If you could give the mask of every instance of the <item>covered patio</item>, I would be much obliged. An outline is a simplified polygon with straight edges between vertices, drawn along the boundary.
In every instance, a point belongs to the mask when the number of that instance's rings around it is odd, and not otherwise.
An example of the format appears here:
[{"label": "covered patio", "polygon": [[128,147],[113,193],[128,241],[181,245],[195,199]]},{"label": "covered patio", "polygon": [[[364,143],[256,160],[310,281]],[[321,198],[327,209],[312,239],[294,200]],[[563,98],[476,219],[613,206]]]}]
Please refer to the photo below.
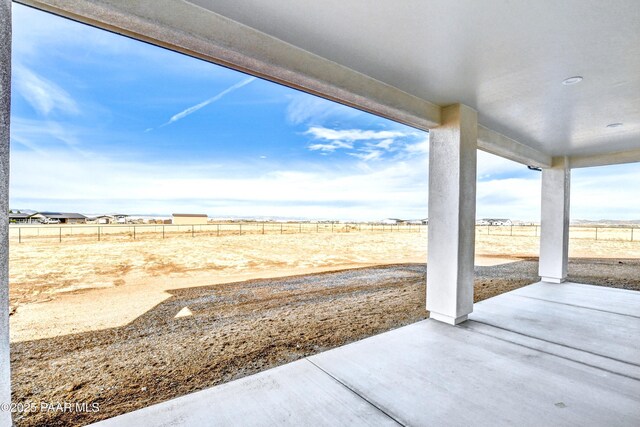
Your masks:
[{"label": "covered patio", "polygon": [[429,319],[248,377],[101,422],[96,426],[283,425],[505,425],[600,425],[637,426],[640,422],[640,347],[636,338],[640,335],[640,292],[571,283],[559,285],[541,282],[477,303],[468,321],[454,327]]},{"label": "covered patio", "polygon": [[[640,424],[640,347],[640,296],[634,292],[566,283],[572,169],[640,162],[640,10],[635,0],[539,2],[491,0],[401,2],[254,0],[135,1],[99,0],[19,0],[34,7],[290,86],[430,132],[429,173],[428,309],[431,319],[282,367],[104,422],[110,425],[305,424],[368,424],[633,425]],[[473,305],[473,269],[476,211],[476,155],[478,149],[542,170],[540,283]],[[11,0],[0,0],[0,309],[0,403],[10,402],[8,267],[8,228],[9,140],[11,69]],[[12,425],[10,412],[0,412],[0,425]]]}]

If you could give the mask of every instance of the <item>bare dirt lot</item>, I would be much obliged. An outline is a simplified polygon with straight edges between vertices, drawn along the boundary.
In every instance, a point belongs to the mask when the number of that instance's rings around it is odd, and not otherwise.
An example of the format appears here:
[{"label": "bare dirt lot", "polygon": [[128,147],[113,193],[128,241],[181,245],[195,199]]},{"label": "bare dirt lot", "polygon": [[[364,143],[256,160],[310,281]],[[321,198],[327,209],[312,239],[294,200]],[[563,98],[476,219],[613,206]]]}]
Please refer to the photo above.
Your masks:
[{"label": "bare dirt lot", "polygon": [[[134,242],[42,243],[11,247],[12,349],[13,403],[84,402],[99,404],[100,412],[80,413],[40,412],[15,414],[16,425],[81,425],[129,411],[253,373],[428,317],[425,308],[426,233],[348,233],[329,235],[238,236]],[[476,301],[537,281],[537,239],[531,237],[479,236],[475,291]],[[580,282],[640,289],[640,242],[571,241],[570,279]],[[192,315],[175,318],[187,308]]]}]

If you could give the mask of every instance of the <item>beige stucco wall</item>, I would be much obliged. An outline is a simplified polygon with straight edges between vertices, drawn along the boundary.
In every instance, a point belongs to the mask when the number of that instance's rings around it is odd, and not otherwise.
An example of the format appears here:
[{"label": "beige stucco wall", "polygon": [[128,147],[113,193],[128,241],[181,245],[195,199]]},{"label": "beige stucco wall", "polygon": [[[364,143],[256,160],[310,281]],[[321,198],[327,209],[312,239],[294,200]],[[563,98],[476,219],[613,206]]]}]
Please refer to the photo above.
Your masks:
[{"label": "beige stucco wall", "polygon": [[172,217],[172,224],[183,225],[189,225],[193,224],[197,225],[202,224],[207,224],[208,220],[209,219],[205,216],[201,217],[179,217],[181,216],[175,217],[176,216]]}]

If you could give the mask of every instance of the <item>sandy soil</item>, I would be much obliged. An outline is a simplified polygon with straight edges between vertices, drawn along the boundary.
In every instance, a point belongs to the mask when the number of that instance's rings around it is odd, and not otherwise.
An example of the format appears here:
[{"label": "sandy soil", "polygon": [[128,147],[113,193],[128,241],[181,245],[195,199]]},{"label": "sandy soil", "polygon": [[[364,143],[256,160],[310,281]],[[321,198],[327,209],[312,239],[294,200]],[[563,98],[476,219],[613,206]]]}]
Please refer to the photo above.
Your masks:
[{"label": "sandy soil", "polygon": [[[82,425],[250,374],[425,318],[425,283],[426,233],[342,234],[330,235],[237,236],[133,242],[48,243],[11,246],[12,349],[13,403],[68,402],[99,403],[100,413],[16,413],[16,425]],[[478,301],[537,281],[537,238],[478,235],[475,297]],[[578,240],[571,242],[570,278],[575,281],[640,290],[640,242],[617,242]],[[176,318],[186,307],[193,315]],[[298,273],[304,276],[281,277]]]},{"label": "sandy soil", "polygon": [[[171,296],[167,290],[260,278],[266,278],[393,263],[420,263],[426,260],[427,233],[362,233],[260,235],[256,234],[243,235],[180,237],[162,240],[84,242],[80,241],[12,244],[10,254],[11,341],[15,342],[126,325]],[[476,265],[486,265],[537,256],[538,237],[484,235],[478,232]],[[575,239],[571,241],[569,256],[599,258],[640,258],[640,242]]]}]

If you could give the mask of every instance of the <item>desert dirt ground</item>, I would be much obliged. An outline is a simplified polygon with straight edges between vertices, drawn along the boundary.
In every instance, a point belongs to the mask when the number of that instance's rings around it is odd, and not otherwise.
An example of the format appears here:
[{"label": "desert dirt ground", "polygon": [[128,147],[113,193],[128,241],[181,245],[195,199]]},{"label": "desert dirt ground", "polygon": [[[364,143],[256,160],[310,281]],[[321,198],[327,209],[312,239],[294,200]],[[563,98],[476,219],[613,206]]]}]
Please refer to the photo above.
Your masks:
[{"label": "desert dirt ground", "polygon": [[[99,413],[40,412],[14,414],[17,425],[81,425],[209,387],[425,318],[426,232],[368,233],[353,233],[175,237],[163,240],[36,242],[10,246],[12,362],[13,402],[84,402],[100,404]],[[537,241],[536,237],[485,235],[477,233],[475,300],[481,300],[537,281]],[[575,239],[570,244],[570,279],[580,282],[640,289],[640,242]],[[175,318],[187,308],[192,315]]]}]

